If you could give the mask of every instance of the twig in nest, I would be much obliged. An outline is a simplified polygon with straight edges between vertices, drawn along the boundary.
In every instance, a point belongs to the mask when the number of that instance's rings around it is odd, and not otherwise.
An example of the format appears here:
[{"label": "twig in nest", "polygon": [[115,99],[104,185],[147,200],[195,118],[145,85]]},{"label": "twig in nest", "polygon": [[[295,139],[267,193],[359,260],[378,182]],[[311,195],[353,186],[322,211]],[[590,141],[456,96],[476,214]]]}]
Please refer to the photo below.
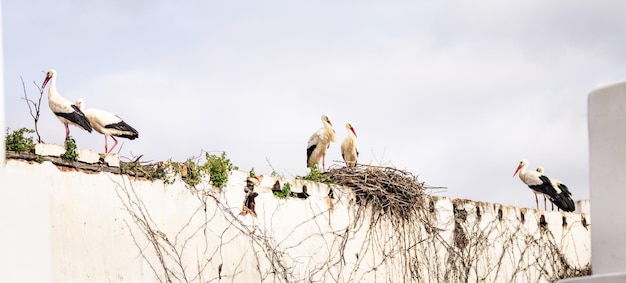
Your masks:
[{"label": "twig in nest", "polygon": [[134,161],[131,162],[136,163],[143,157],[143,154],[139,155]]}]

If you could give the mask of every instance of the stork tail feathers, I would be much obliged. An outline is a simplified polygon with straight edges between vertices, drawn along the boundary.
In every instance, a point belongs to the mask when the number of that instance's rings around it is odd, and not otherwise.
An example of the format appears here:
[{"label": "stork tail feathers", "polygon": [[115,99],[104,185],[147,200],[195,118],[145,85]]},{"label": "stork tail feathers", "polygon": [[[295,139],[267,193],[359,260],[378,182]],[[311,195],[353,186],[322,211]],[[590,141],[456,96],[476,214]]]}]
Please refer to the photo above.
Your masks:
[{"label": "stork tail feathers", "polygon": [[573,212],[575,209],[575,204],[573,200],[567,195],[564,193],[560,193],[562,194],[558,194],[553,200],[553,203],[562,210],[568,212]]},{"label": "stork tail feathers", "polygon": [[106,125],[105,128],[109,128],[124,132],[121,134],[114,135],[116,136],[126,138],[132,140],[138,138],[138,131],[124,121],[119,121],[121,122]]}]

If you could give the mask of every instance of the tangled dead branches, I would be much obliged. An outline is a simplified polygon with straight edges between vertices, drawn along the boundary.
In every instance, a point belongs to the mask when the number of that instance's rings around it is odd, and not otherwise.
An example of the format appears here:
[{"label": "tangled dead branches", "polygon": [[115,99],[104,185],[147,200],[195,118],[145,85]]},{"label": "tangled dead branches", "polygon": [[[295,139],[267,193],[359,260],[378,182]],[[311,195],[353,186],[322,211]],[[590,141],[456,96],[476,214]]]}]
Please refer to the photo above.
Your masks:
[{"label": "tangled dead branches", "polygon": [[[185,213],[185,224],[180,231],[154,221],[148,212],[155,209],[141,200],[141,192],[135,190],[131,183],[122,182],[116,186],[116,192],[137,226],[127,225],[136,246],[161,282],[218,282],[222,279],[239,281],[252,275],[258,281],[294,282],[299,281],[323,282],[327,281],[346,282],[380,281],[384,277],[390,282],[462,282],[475,281],[498,282],[508,278],[512,281],[550,281],[590,273],[590,265],[582,266],[570,262],[571,258],[563,252],[563,241],[570,242],[573,225],[556,236],[548,229],[539,232],[527,230],[531,217],[527,217],[525,223],[510,217],[503,220],[500,207],[489,205],[485,206],[464,200],[442,201],[436,212],[433,202],[437,200],[426,193],[435,188],[426,186],[410,173],[387,167],[362,166],[355,168],[338,168],[324,174],[343,188],[354,192],[350,205],[339,206],[347,212],[347,226],[331,225],[326,208],[311,206],[305,210],[313,213],[289,224],[286,228],[275,229],[272,221],[283,221],[285,213],[294,213],[279,206],[287,203],[282,201],[271,211],[260,209],[258,219],[239,217],[218,191],[207,190],[206,183],[194,195],[201,202]],[[245,180],[249,193],[257,194],[252,190],[257,183],[250,177]],[[536,219],[539,223],[547,220],[542,216]],[[308,256],[313,249],[318,258]],[[242,180],[236,181],[238,191]],[[249,204],[244,201],[243,212]],[[275,190],[282,186],[277,181]],[[274,219],[264,223],[266,217]],[[299,249],[306,244],[306,251]],[[150,244],[153,249],[145,249]]]},{"label": "tangled dead branches", "polygon": [[391,216],[406,220],[410,219],[414,214],[416,210],[424,207],[425,199],[425,187],[424,182],[419,182],[416,176],[411,173],[390,167],[384,167],[359,165],[355,167],[345,167],[330,169],[327,173],[335,184],[348,187],[354,190],[356,203],[363,206],[371,205],[373,211],[378,211],[391,214]]}]

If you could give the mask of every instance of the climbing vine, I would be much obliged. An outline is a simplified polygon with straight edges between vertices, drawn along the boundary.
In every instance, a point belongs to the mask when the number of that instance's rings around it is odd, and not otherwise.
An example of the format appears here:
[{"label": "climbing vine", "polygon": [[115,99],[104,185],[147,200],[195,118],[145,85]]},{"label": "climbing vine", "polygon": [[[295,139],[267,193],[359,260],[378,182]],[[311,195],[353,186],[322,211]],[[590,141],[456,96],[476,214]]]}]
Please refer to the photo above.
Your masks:
[{"label": "climbing vine", "polygon": [[[542,281],[551,282],[559,279],[590,274],[590,265],[576,266],[562,251],[562,242],[570,236],[572,229],[584,229],[579,222],[565,223],[559,237],[547,229],[543,216],[536,220],[540,235],[530,231],[528,221],[533,221],[530,215],[516,220],[503,218],[501,209],[488,210],[464,201],[453,201],[448,208],[441,207],[441,202],[427,193],[431,188],[409,173],[391,168],[358,168],[329,170],[328,177],[333,179],[336,198],[330,199],[326,196],[312,196],[313,200],[289,205],[289,211],[284,207],[290,200],[278,202],[270,211],[261,212],[246,204],[239,210],[228,204],[221,191],[211,190],[205,179],[196,185],[197,208],[190,213],[185,225],[177,231],[158,226],[150,215],[155,210],[141,200],[141,193],[129,183],[119,184],[116,189],[123,203],[133,220],[127,223],[139,250],[160,282],[217,282],[221,280],[235,281],[253,277],[255,281],[288,282],[304,281],[323,282],[365,282],[378,281],[395,282]],[[287,181],[281,186],[277,180],[274,195],[279,190],[282,196],[293,196],[293,185]],[[254,185],[242,185],[242,193],[258,195],[254,190]],[[333,200],[334,209],[319,204]],[[451,211],[451,218],[441,217]],[[144,248],[146,240],[152,249]],[[346,213],[337,214],[337,209],[341,209]],[[248,178],[254,178],[248,171]]]}]

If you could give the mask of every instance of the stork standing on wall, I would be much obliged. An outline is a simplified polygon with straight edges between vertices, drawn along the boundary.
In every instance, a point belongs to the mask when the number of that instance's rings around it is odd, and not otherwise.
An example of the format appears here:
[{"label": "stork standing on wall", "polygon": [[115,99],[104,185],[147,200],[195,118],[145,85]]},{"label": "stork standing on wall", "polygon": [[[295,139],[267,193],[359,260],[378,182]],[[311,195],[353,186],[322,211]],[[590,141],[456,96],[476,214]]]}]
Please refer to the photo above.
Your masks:
[{"label": "stork standing on wall", "polygon": [[563,190],[559,185],[555,186],[549,178],[539,172],[535,171],[526,172],[526,168],[528,163],[524,158],[520,162],[513,176],[517,175],[519,171],[519,177],[523,183],[525,183],[535,194],[537,208],[538,210],[538,199],[537,194],[544,194],[559,208],[564,211],[570,212],[575,210],[575,204],[571,198],[571,194],[565,185]]},{"label": "stork standing on wall", "polygon": [[[103,135],[105,140],[105,153],[109,153],[118,145],[118,141],[115,137],[120,137],[127,138],[131,140],[138,138],[138,131],[124,121],[118,116],[112,113],[98,109],[91,108],[89,109],[84,109],[85,105],[83,98],[78,98],[75,105],[83,112],[95,130]],[[114,144],[109,150],[108,145],[108,135],[114,140]]]},{"label": "stork standing on wall", "polygon": [[[566,185],[561,182],[560,180],[552,178],[549,178],[550,181],[553,187],[557,193],[561,193],[561,192],[571,198],[571,193]],[[544,174],[544,170],[543,167],[539,167],[538,166],[537,171],[538,172],[542,175]],[[571,203],[572,208],[572,212],[575,208],[575,206],[573,200]],[[552,203],[552,211],[553,209],[554,203],[552,199],[550,199]]]},{"label": "stork standing on wall", "polygon": [[357,162],[358,155],[359,155],[356,138],[357,138],[354,128],[351,122],[347,122],[345,126],[347,130],[348,135],[343,141],[341,145],[341,153],[347,167],[355,167]]},{"label": "stork standing on wall", "polygon": [[[540,175],[543,175],[544,172],[543,167],[539,166],[536,170]],[[544,203],[544,210],[547,210],[546,203],[546,196],[545,194],[541,194],[543,195]],[[551,210],[555,209],[554,208],[554,204],[551,200],[551,206],[552,204]]]},{"label": "stork standing on wall", "polygon": [[326,151],[329,147],[331,142],[335,142],[336,138],[335,131],[329,118],[327,114],[323,114],[321,117],[324,126],[317,131],[309,138],[307,148],[307,167],[312,168],[316,163],[319,169],[319,164],[320,158],[322,161],[322,167],[321,172],[325,167],[325,157]]},{"label": "stork standing on wall", "polygon": [[71,124],[77,127],[82,128],[89,132],[92,132],[92,126],[82,111],[75,105],[63,97],[57,92],[56,85],[56,71],[52,69],[47,71],[45,79],[42,85],[42,90],[50,82],[48,93],[48,100],[49,108],[64,125],[66,130],[65,142],[70,135],[70,131],[68,125]]}]

